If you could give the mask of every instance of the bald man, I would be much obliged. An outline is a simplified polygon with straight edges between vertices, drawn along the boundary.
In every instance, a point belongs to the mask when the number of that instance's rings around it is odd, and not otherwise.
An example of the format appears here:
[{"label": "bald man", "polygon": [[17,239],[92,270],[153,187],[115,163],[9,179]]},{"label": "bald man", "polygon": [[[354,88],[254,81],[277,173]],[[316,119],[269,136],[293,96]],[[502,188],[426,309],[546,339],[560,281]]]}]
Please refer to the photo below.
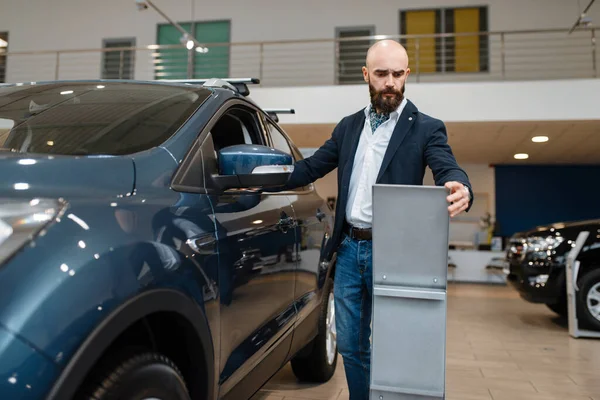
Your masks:
[{"label": "bald man", "polygon": [[441,121],[419,112],[416,106],[404,97],[406,81],[410,73],[408,56],[403,46],[394,41],[384,40],[372,45],[367,54],[366,65],[362,69],[365,82],[369,84],[370,103],[363,109],[342,119],[335,128],[330,138],[312,156],[297,163],[287,187],[294,188],[310,184],[338,167],[338,197],[333,235],[323,255],[330,262],[336,252],[334,284],[335,312],[338,349],[343,358],[351,400],[365,400],[369,399],[370,373],[370,333],[372,293],[372,187],[375,183],[388,184],[422,185],[426,167],[431,167],[436,185],[448,187],[448,213],[454,217],[472,206],[473,194],[467,174],[459,167],[448,144],[445,126]]}]

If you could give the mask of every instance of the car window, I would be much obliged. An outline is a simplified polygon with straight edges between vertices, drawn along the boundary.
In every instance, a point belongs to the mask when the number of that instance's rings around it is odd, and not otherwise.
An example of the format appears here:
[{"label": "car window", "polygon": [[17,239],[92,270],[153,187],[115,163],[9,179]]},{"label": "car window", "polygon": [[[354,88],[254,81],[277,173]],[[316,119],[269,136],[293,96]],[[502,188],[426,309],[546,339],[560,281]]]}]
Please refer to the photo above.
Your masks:
[{"label": "car window", "polygon": [[158,146],[171,137],[211,94],[210,89],[157,84],[100,82],[94,83],[59,82],[59,83],[0,88],[0,121],[11,121],[11,127],[7,129],[0,128],[0,149],[31,153],[75,155],[91,155],[95,154],[116,155],[130,154]]},{"label": "car window", "polygon": [[262,144],[262,139],[258,125],[258,117],[255,112],[242,108],[232,108],[219,118],[210,131],[214,144],[214,148],[217,153],[225,147],[242,144]]},{"label": "car window", "polygon": [[267,129],[271,138],[271,140],[275,149],[279,150],[291,155],[296,160],[295,154],[292,150],[288,141],[278,128],[270,120],[266,120]]},{"label": "car window", "polygon": [[3,145],[8,132],[12,129],[14,125],[14,121],[9,119],[0,118],[0,149]]}]

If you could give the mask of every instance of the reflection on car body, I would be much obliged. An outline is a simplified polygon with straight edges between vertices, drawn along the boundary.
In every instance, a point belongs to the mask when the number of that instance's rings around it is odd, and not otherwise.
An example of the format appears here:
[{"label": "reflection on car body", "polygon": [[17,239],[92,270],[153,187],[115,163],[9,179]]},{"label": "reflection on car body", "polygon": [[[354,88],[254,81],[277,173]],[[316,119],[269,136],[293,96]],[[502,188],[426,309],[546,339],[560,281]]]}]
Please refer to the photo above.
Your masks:
[{"label": "reflection on car body", "polygon": [[579,313],[578,318],[587,328],[600,330],[600,220],[586,220],[567,223],[562,222],[536,227],[528,231],[515,233],[510,239],[506,254],[507,267],[505,271],[507,275],[507,281],[519,292],[521,297],[529,302],[546,304],[552,310],[563,316],[567,316],[566,258],[575,243],[580,232],[585,231],[590,233],[577,259],[581,265],[577,283],[579,288],[576,299]]},{"label": "reflection on car body", "polygon": [[[208,82],[62,81],[0,87],[0,119],[12,121],[11,129],[0,132],[0,166],[5,177],[0,186],[0,264],[0,358],[0,398],[60,399],[144,393],[149,398],[168,393],[177,399],[247,399],[290,359],[295,373],[303,380],[326,382],[336,369],[336,354],[325,354],[328,324],[335,320],[324,317],[332,291],[335,260],[324,260],[322,253],[332,227],[332,212],[312,186],[284,192],[265,191],[283,185],[301,153],[273,119],[227,81]],[[107,388],[107,376],[117,383]]]}]

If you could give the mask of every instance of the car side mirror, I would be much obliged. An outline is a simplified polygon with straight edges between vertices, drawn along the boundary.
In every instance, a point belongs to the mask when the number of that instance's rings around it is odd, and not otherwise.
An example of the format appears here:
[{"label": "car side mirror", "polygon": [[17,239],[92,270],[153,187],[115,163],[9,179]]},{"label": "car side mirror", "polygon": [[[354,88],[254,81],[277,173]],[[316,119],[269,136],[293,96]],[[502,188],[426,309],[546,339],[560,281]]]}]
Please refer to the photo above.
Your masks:
[{"label": "car side mirror", "polygon": [[248,189],[252,188],[267,189],[272,189],[285,186],[294,168],[292,156],[276,149],[259,145],[246,144],[230,146],[222,149],[218,152],[219,175],[214,177],[215,182],[221,190],[235,189]]}]

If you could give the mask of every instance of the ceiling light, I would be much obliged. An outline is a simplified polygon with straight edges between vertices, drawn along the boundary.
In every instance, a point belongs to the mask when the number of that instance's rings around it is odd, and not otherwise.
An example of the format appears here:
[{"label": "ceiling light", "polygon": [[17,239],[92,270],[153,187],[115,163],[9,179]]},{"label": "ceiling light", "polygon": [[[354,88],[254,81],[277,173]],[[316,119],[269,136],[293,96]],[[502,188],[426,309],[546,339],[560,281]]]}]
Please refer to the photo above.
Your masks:
[{"label": "ceiling light", "polygon": [[546,136],[536,136],[531,139],[533,143],[534,142],[539,143],[546,142],[550,139]]},{"label": "ceiling light", "polygon": [[529,155],[525,153],[518,153],[514,155],[514,158],[517,159],[525,159],[529,158]]},{"label": "ceiling light", "polygon": [[75,93],[71,90],[67,90],[69,91],[63,91],[59,93],[62,95],[66,95]]},{"label": "ceiling light", "polygon": [[0,39],[0,47],[6,47],[8,46],[8,42],[2,39]]},{"label": "ceiling light", "polygon": [[106,87],[103,85],[98,85],[96,86],[98,89],[102,89]]}]

